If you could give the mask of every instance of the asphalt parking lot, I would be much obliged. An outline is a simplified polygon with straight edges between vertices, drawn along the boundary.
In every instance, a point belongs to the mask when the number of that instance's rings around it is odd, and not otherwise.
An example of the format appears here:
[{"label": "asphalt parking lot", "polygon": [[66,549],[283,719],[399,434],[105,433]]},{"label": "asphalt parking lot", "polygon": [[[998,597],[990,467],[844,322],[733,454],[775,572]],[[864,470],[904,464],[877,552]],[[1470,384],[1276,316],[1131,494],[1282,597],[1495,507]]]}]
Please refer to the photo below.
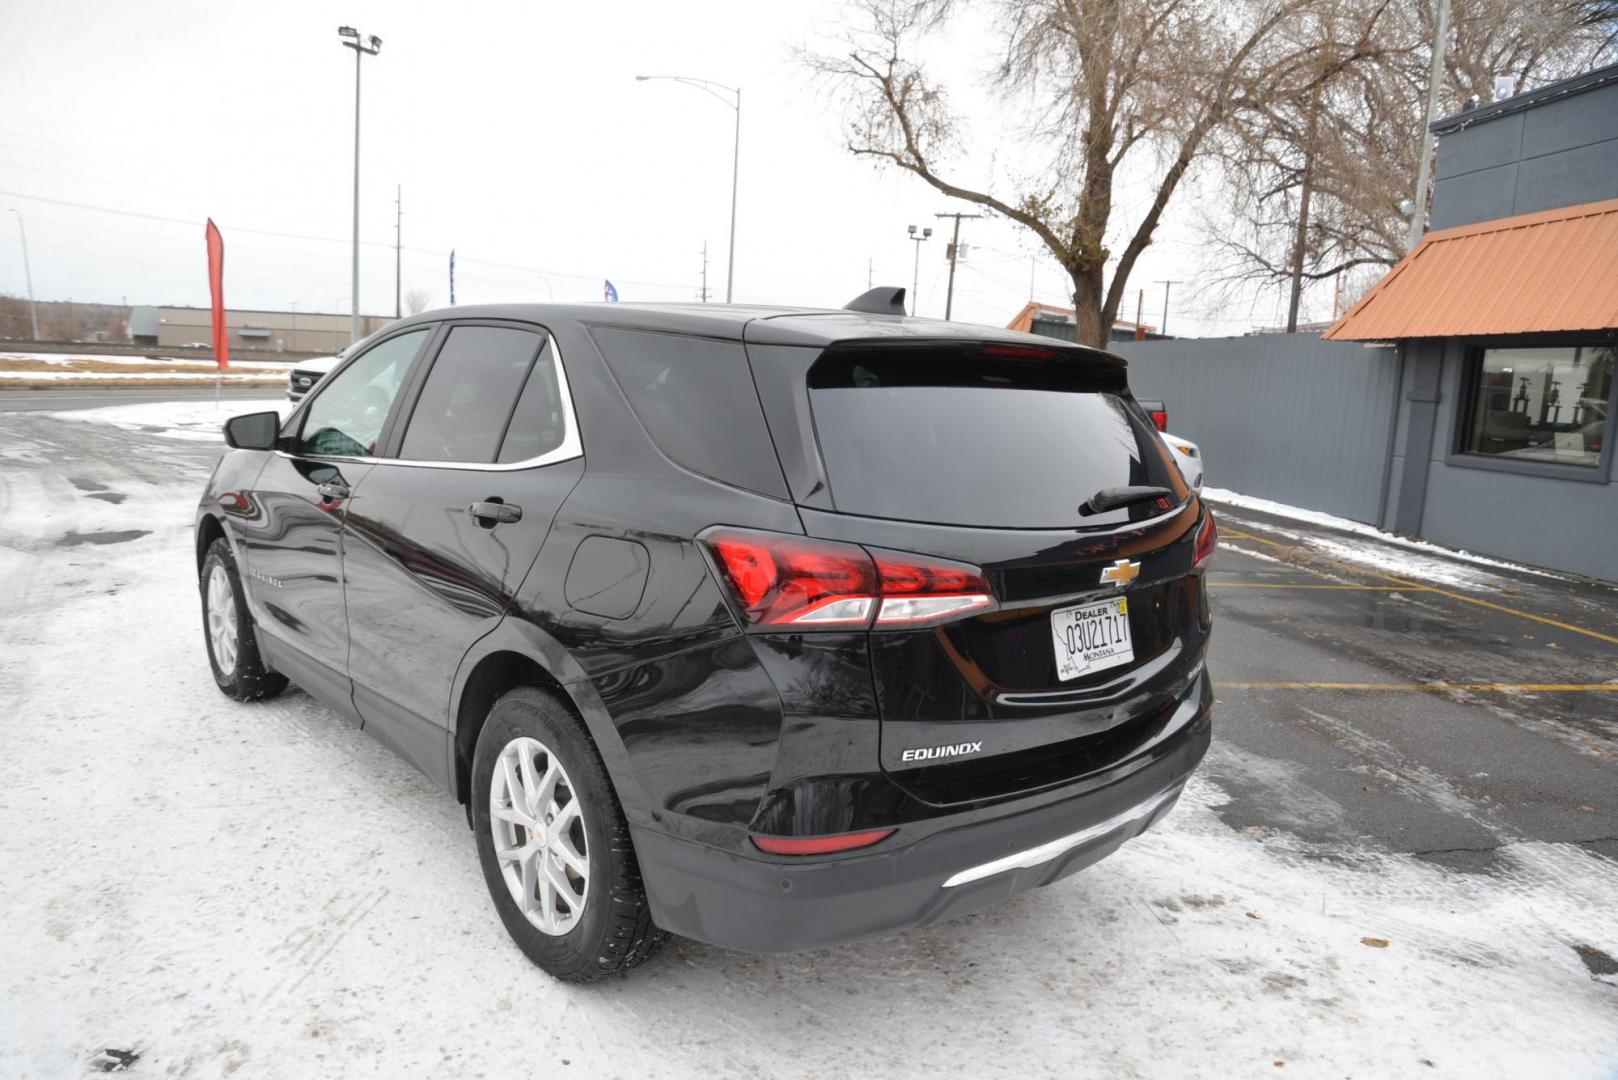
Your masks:
[{"label": "asphalt parking lot", "polygon": [[[1467,869],[1488,870],[1503,843],[1520,840],[1576,844],[1618,858],[1618,590],[1590,582],[1484,567],[1373,546],[1329,531],[1301,532],[1296,522],[1226,508],[1220,556],[1209,578],[1218,636],[1212,664],[1219,696],[1219,737],[1229,751],[1209,767],[1236,797],[1221,813],[1235,827],[1286,827],[1306,839],[1324,842],[1369,839],[1382,848]],[[1269,760],[1289,764],[1300,805],[1267,782]],[[1329,553],[1342,544],[1364,562]],[[1332,813],[1309,813],[1325,799]]]},{"label": "asphalt parking lot", "polygon": [[1216,618],[1211,664],[1218,695],[1214,749],[1178,807],[1159,827],[1087,872],[968,919],[877,942],[794,956],[745,956],[678,940],[628,980],[586,990],[555,984],[524,962],[491,912],[461,809],[390,753],[300,692],[246,707],[219,696],[203,660],[190,553],[192,506],[219,447],[206,424],[164,419],[161,403],[118,419],[0,410],[0,863],[9,930],[0,939],[0,1076],[78,1076],[134,1054],[131,1075],[488,1075],[544,1064],[547,1076],[981,1075],[986,1065],[1037,1076],[1611,1076],[1618,1063],[1618,593],[1609,587],[1460,560],[1234,507],[1221,509],[1222,545],[1209,579]]}]

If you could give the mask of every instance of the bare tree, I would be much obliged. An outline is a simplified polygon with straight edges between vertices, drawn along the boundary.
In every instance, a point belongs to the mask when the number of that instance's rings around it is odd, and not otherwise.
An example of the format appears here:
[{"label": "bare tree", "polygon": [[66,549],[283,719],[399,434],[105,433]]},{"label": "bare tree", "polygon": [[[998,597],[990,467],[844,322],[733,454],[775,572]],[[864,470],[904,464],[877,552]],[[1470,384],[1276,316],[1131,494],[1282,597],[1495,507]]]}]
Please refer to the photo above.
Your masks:
[{"label": "bare tree", "polygon": [[[983,206],[1030,229],[1071,277],[1079,341],[1100,345],[1107,340],[1132,272],[1193,163],[1206,152],[1211,138],[1236,115],[1265,99],[1278,72],[1291,72],[1296,36],[1282,32],[1308,11],[1344,0],[980,0],[994,15],[998,44],[997,84],[1007,100],[1031,101],[1033,120],[1021,127],[1031,167],[1020,176],[984,185],[965,183],[957,156],[964,131],[943,87],[918,59],[927,36],[955,16],[953,0],[854,0],[855,22],[836,53],[807,54],[807,63],[841,92],[847,112],[847,149],[913,173],[942,194]],[[1144,173],[1150,198],[1135,220],[1115,223],[1115,184]],[[1123,247],[1114,253],[1108,236],[1121,231]]]},{"label": "bare tree", "polygon": [[[1358,45],[1345,62],[1326,64],[1327,79],[1288,86],[1277,81],[1271,101],[1247,110],[1222,132],[1220,172],[1229,210],[1204,217],[1207,242],[1221,254],[1215,272],[1225,284],[1290,283],[1289,328],[1295,323],[1301,294],[1308,284],[1393,265],[1405,254],[1408,220],[1399,207],[1412,196],[1422,138],[1422,114],[1434,31],[1432,5],[1426,0],[1360,0]],[[1600,61],[1605,30],[1597,23],[1581,26],[1587,8],[1557,0],[1454,0],[1441,109],[1456,112],[1470,101],[1489,101],[1495,75],[1514,75],[1520,90],[1579,72]],[[1336,49],[1348,26],[1320,35],[1322,50]],[[1338,13],[1353,20],[1352,8]]]},{"label": "bare tree", "polygon": [[427,309],[432,304],[432,298],[430,293],[423,289],[414,288],[405,292],[403,299],[403,305],[407,314],[416,314]]}]

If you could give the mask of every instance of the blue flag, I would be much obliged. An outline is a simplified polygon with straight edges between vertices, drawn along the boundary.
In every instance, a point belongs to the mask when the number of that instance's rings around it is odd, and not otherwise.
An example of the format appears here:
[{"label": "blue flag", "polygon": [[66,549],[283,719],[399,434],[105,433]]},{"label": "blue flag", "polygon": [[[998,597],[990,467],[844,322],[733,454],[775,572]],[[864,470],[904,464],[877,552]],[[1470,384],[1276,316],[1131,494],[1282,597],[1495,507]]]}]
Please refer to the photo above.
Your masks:
[{"label": "blue flag", "polygon": [[603,293],[605,302],[617,302],[619,298],[617,290],[609,280],[604,280],[604,288]]},{"label": "blue flag", "polygon": [[453,248],[449,255],[449,305],[454,307],[455,303],[454,269],[455,265],[455,252]]}]

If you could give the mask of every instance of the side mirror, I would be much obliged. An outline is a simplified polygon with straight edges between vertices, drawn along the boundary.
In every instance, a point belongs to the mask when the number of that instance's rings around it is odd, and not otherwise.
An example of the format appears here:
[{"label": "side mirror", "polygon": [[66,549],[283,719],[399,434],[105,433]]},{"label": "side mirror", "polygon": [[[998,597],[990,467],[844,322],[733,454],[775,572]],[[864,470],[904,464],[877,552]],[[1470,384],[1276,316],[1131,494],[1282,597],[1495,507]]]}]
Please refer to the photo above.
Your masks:
[{"label": "side mirror", "polygon": [[281,418],[276,411],[266,411],[233,417],[224,424],[224,438],[229,446],[237,449],[268,450],[273,448],[278,437]]}]

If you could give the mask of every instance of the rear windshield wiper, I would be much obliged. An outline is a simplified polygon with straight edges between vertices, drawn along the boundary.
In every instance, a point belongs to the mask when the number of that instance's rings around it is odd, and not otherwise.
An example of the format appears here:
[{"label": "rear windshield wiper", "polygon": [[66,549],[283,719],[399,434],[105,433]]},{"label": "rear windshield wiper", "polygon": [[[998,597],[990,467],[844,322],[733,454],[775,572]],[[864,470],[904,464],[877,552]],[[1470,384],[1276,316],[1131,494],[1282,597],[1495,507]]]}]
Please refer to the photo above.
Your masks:
[{"label": "rear windshield wiper", "polygon": [[1104,489],[1098,492],[1077,509],[1080,514],[1086,516],[1102,513],[1138,502],[1165,497],[1171,498],[1175,495],[1171,488],[1159,486],[1124,486]]}]

